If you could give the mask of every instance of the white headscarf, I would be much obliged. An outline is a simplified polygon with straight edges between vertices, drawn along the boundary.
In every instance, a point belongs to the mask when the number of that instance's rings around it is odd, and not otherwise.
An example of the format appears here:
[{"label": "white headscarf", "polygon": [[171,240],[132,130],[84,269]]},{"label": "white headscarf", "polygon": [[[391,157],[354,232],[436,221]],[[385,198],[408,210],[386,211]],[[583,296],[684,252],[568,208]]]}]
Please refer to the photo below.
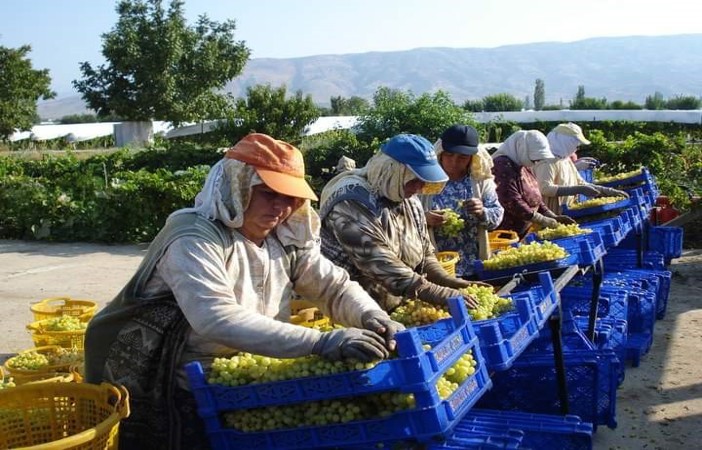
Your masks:
[{"label": "white headscarf", "polygon": [[566,158],[577,151],[578,147],[581,143],[577,137],[560,133],[554,130],[553,130],[548,133],[547,137],[550,148],[553,154],[560,159]]},{"label": "white headscarf", "polygon": [[[471,155],[470,170],[470,174],[471,178],[477,181],[482,181],[488,179],[494,178],[491,170],[493,166],[492,156],[483,148],[479,146],[478,153]],[[442,144],[442,140],[438,139],[434,145],[434,150],[439,160],[441,155],[444,151]]]},{"label": "white headscarf", "polygon": [[379,152],[370,158],[364,167],[343,172],[330,180],[323,190],[320,196],[320,205],[324,205],[333,193],[348,186],[355,184],[367,185],[369,191],[380,196],[387,198],[395,202],[401,202],[404,198],[404,186],[407,182],[417,178],[404,164],[381,152]]},{"label": "white headscarf", "polygon": [[521,166],[528,167],[532,167],[535,160],[553,159],[555,157],[549,148],[548,138],[538,130],[520,130],[509,136],[492,156],[493,160],[500,156],[506,156],[515,163]]},{"label": "white headscarf", "polygon": [[[193,212],[208,219],[221,221],[227,228],[238,229],[243,225],[244,214],[249,205],[252,188],[263,183],[253,167],[243,162],[229,158],[224,158],[214,165],[209,172],[202,190],[196,195],[194,207],[177,210],[171,216]],[[289,216],[286,221],[278,225],[274,232],[283,245],[294,245],[302,249],[318,239],[320,222],[318,215],[312,208],[309,200],[305,200],[303,204]]]}]

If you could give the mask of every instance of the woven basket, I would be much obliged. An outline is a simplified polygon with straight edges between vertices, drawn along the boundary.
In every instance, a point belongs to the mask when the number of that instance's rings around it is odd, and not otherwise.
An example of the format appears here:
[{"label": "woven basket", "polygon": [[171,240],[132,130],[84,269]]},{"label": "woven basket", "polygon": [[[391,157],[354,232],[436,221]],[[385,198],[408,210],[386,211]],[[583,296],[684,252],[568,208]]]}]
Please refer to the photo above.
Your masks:
[{"label": "woven basket", "polygon": [[118,448],[118,432],[120,420],[129,415],[129,403],[128,394],[125,388],[105,383],[100,385],[69,383],[42,383],[19,386],[0,391],[0,448],[20,448],[51,450],[73,449],[78,450],[110,450]]},{"label": "woven basket", "polygon": [[31,305],[30,309],[34,316],[34,321],[39,321],[56,317],[67,315],[79,317],[82,321],[89,320],[95,314],[97,307],[97,303],[90,300],[82,300],[72,299],[68,297],[54,297],[44,299]]},{"label": "woven basket", "polygon": [[[52,319],[43,319],[45,320],[32,322],[26,326],[30,332],[34,343],[36,347],[56,345],[69,349],[73,349],[84,350],[85,329],[66,331],[50,331],[45,328],[46,321]],[[87,322],[83,316],[79,317],[82,322]]]},{"label": "woven basket", "polygon": [[456,274],[456,266],[460,258],[459,253],[454,251],[443,251],[436,254],[437,259],[446,272],[453,276],[457,275]]},{"label": "woven basket", "polygon": [[[32,370],[13,368],[13,363],[18,356],[14,356],[5,361],[4,365],[4,369],[14,380],[17,385],[41,381],[72,381],[74,377],[71,373],[70,368],[75,362],[70,363],[49,365],[36,370]],[[36,352],[47,356],[60,350],[61,346],[51,345],[49,346],[43,346],[21,351],[19,355],[31,352]]]},{"label": "woven basket", "polygon": [[492,252],[503,250],[509,247],[513,244],[519,242],[519,235],[515,232],[511,230],[494,230],[488,233],[488,237],[490,248]]}]

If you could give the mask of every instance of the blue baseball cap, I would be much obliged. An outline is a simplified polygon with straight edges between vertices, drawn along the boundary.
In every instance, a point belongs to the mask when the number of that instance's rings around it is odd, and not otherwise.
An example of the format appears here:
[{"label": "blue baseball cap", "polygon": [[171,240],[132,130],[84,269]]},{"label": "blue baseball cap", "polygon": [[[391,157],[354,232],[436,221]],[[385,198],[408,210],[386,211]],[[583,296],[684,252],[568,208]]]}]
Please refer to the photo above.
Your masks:
[{"label": "blue baseball cap", "polygon": [[381,151],[395,160],[404,164],[422,181],[436,183],[449,181],[446,173],[439,164],[436,154],[431,143],[425,138],[417,135],[409,134],[398,134],[381,146]]}]

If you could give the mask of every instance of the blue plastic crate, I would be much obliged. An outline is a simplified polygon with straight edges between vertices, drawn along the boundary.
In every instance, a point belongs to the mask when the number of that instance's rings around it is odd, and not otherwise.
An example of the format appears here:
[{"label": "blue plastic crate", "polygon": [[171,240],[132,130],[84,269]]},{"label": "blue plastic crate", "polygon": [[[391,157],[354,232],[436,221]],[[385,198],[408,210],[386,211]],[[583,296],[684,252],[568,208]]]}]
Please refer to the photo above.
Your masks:
[{"label": "blue plastic crate", "polygon": [[[563,352],[569,407],[569,414],[577,415],[584,421],[592,423],[595,428],[600,424],[616,429],[616,393],[620,361],[612,350],[590,350],[592,351]],[[561,414],[561,404],[553,355],[521,355],[509,370],[492,374],[493,388],[478,401],[475,408],[518,411],[545,414]]]},{"label": "blue plastic crate", "polygon": [[661,253],[666,261],[666,265],[669,264],[671,259],[678,258],[682,255],[683,243],[683,228],[671,226],[650,226],[648,230],[648,244],[647,249]]},{"label": "blue plastic crate", "polygon": [[[602,287],[598,297],[598,302],[597,317],[601,318],[606,317],[623,320],[627,320],[628,316],[628,295],[626,291],[610,289]],[[561,302],[562,310],[571,312],[574,316],[582,316],[589,317],[592,299],[592,286],[567,286],[561,290]]]},{"label": "blue plastic crate", "polygon": [[582,218],[609,212],[622,210],[630,207],[636,203],[632,198],[623,198],[623,199],[615,202],[606,204],[582,208],[570,209],[567,204],[562,205],[561,212],[563,214],[575,218]]},{"label": "blue plastic crate", "polygon": [[639,173],[623,179],[604,182],[596,181],[594,182],[599,185],[611,187],[617,187],[621,188],[647,186],[645,185],[655,186],[655,182],[654,178],[648,169],[648,168],[643,167]]},{"label": "blue plastic crate", "polygon": [[457,427],[458,429],[467,423],[496,425],[505,429],[518,429],[524,433],[522,447],[532,449],[585,450],[592,450],[592,443],[593,427],[591,423],[585,422],[579,417],[574,415],[560,415],[525,413],[516,411],[503,411],[473,408]]},{"label": "blue plastic crate", "polygon": [[554,286],[552,277],[549,272],[541,272],[538,274],[539,284],[534,284],[520,283],[512,292],[512,298],[526,298],[530,300],[533,308],[535,322],[538,329],[543,328],[546,322],[556,309],[559,303],[559,295]]},{"label": "blue plastic crate", "polygon": [[642,289],[632,287],[627,291],[628,313],[627,318],[630,334],[640,333],[653,334],[654,325],[656,320],[657,309],[655,294],[649,291]]},{"label": "blue plastic crate", "polygon": [[[579,235],[572,236],[554,239],[550,239],[551,242],[565,248],[568,254],[578,254],[578,264],[582,266],[591,265],[598,261],[606,252],[604,242],[599,233],[594,231]],[[523,240],[527,243],[535,241],[544,241],[539,239],[535,233],[528,233]]]},{"label": "blue plastic crate", "polygon": [[[627,334],[628,332],[626,320],[606,318],[598,318],[595,323],[595,335],[593,343],[597,349],[606,350],[611,350],[615,352],[620,362],[620,369],[618,377],[618,385],[621,385],[625,377],[625,363],[627,359]],[[582,332],[587,332],[589,324],[589,317],[576,316],[575,319],[578,326]]]},{"label": "blue plastic crate", "polygon": [[[220,449],[257,448],[284,449],[315,448],[356,445],[412,439],[420,442],[437,438],[445,438],[484,392],[491,388],[491,381],[462,298],[449,299],[449,308],[453,316],[422,327],[409,329],[396,335],[399,358],[380,362],[372,369],[322,376],[236,387],[207,384],[200,362],[186,364],[189,382],[197,403],[199,415],[203,418],[212,447]],[[249,433],[223,427],[220,414],[228,411],[350,397],[385,392],[402,392],[414,394],[416,409],[398,412],[383,418],[317,427],[302,427]],[[467,379],[445,400],[441,400],[435,385],[438,378],[469,350],[477,363],[475,373]],[[431,350],[423,350],[422,344],[432,344]]]},{"label": "blue plastic crate", "polygon": [[632,269],[641,268],[659,270],[665,270],[666,268],[663,255],[655,251],[644,251],[640,263],[639,260],[638,251],[634,249],[625,249],[615,248],[608,250],[607,254],[603,257],[605,271],[618,271],[624,269]]},{"label": "blue plastic crate", "polygon": [[[572,315],[564,310],[561,325],[561,331],[560,336],[562,349],[564,352],[591,351],[595,349],[593,345],[577,325]],[[553,355],[554,351],[553,344],[553,335],[549,327],[542,329],[537,339],[534,340],[524,353],[524,355]]]},{"label": "blue plastic crate", "polygon": [[421,447],[427,450],[449,449],[476,450],[501,449],[517,449],[522,448],[521,443],[524,437],[524,433],[520,430],[501,427],[497,425],[488,423],[476,424],[460,422],[451,436],[444,442],[431,444],[426,447]]},{"label": "blue plastic crate", "polygon": [[564,258],[557,260],[537,263],[496,270],[488,270],[484,269],[483,260],[474,260],[474,273],[479,280],[485,280],[511,277],[517,274],[530,273],[562,269],[574,265],[578,265],[578,259],[577,254],[569,254]]},{"label": "blue plastic crate", "polygon": [[626,348],[626,361],[631,363],[633,367],[639,367],[640,363],[641,357],[648,353],[652,345],[653,339],[653,335],[650,333],[636,333],[638,334],[629,335],[627,339]]},{"label": "blue plastic crate", "polygon": [[481,352],[486,362],[488,370],[504,370],[510,367],[512,363],[538,334],[538,328],[535,318],[535,313],[530,299],[517,297],[512,299],[515,311],[503,314],[496,318],[472,322],[479,340]]},{"label": "blue plastic crate", "polygon": [[642,269],[622,269],[621,271],[615,272],[616,276],[623,277],[622,283],[629,283],[632,279],[637,280],[645,280],[654,284],[653,281],[657,281],[657,290],[655,291],[656,299],[656,318],[660,319],[664,318],[667,309],[667,305],[670,289],[672,272],[665,270]]},{"label": "blue plastic crate", "polygon": [[606,248],[615,247],[624,239],[629,230],[628,228],[625,228],[622,220],[619,216],[611,218],[597,221],[583,223],[579,224],[581,228],[586,228],[591,229],[599,234]]}]

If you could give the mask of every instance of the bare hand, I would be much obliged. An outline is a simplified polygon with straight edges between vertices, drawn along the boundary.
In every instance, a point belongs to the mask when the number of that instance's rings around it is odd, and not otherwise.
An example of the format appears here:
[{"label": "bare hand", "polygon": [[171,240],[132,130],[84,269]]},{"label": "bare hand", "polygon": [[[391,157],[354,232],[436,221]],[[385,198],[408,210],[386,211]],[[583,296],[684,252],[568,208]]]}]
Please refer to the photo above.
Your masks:
[{"label": "bare hand", "polygon": [[433,211],[429,211],[425,213],[427,224],[431,227],[440,227],[446,220],[444,216],[442,211],[438,210]]},{"label": "bare hand", "polygon": [[464,201],[462,206],[467,213],[472,214],[481,218],[484,216],[484,206],[481,199],[475,198],[471,198]]}]

